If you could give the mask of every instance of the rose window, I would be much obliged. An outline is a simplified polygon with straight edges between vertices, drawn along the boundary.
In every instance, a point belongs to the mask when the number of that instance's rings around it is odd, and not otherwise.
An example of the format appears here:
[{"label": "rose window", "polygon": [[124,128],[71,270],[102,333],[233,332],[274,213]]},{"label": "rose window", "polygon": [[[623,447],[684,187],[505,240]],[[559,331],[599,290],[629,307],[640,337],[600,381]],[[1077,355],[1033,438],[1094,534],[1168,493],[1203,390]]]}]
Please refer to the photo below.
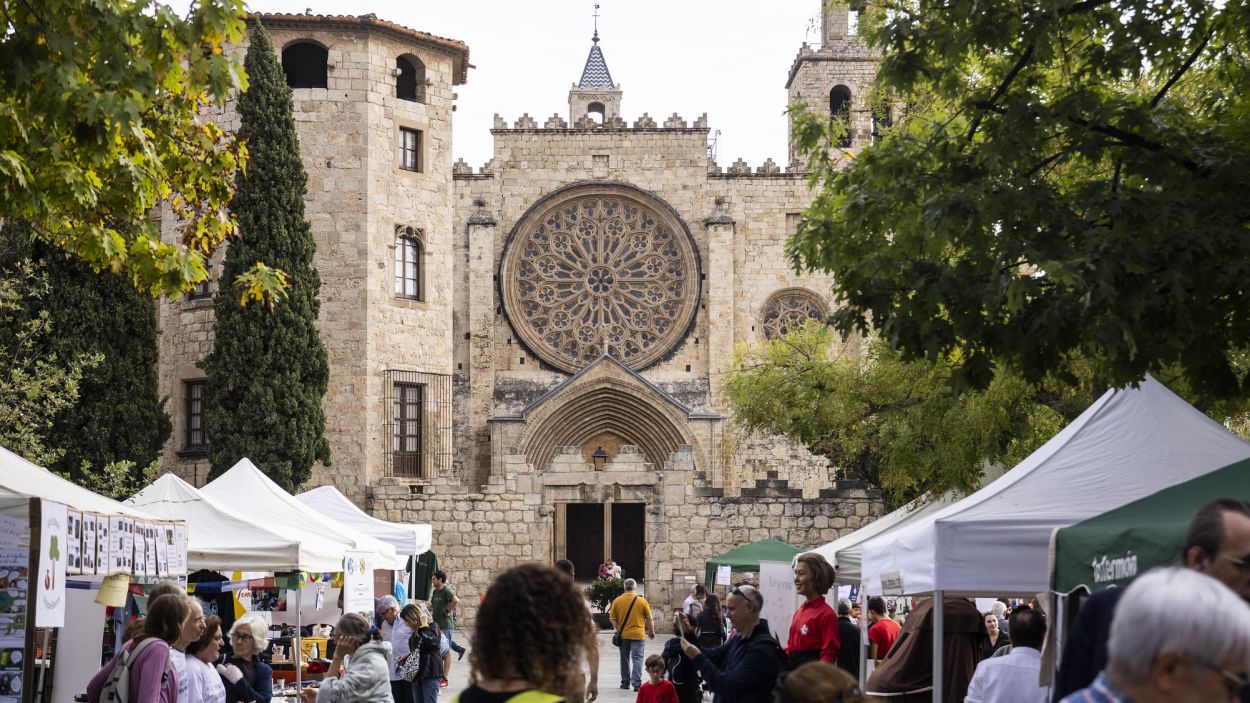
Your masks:
[{"label": "rose window", "polygon": [[762,323],[765,336],[770,339],[783,336],[788,332],[801,326],[808,320],[812,320],[823,323],[828,315],[824,302],[813,292],[799,288],[793,288],[775,292],[765,303],[762,314]]},{"label": "rose window", "polygon": [[533,209],[511,234],[501,265],[501,292],[508,317],[527,347],[551,365],[572,372],[606,353],[637,370],[651,365],[682,340],[696,312],[700,278],[696,251],[685,227],[667,207],[630,187],[597,185],[570,189],[554,200]]}]

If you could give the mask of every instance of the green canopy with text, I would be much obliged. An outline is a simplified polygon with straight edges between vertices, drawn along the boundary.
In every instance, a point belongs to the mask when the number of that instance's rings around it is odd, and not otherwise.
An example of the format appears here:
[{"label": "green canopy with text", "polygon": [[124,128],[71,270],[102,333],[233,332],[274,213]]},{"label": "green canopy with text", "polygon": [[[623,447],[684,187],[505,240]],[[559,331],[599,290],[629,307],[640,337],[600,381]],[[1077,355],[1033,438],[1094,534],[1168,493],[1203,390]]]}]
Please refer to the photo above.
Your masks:
[{"label": "green canopy with text", "polygon": [[805,550],[795,547],[776,539],[769,538],[764,540],[739,547],[707,561],[705,571],[705,585],[710,588],[714,586],[717,567],[728,565],[734,572],[750,571],[758,571],[760,562],[765,561],[791,562],[794,556]]},{"label": "green canopy with text", "polygon": [[1224,497],[1250,499],[1250,458],[1162,490],[1116,509],[1057,530],[1054,536],[1054,551],[1051,586],[1054,592],[1065,594],[1080,588],[1095,591],[1111,586],[1122,586],[1154,567],[1179,564],[1181,550],[1190,521],[1199,508],[1214,499]]}]

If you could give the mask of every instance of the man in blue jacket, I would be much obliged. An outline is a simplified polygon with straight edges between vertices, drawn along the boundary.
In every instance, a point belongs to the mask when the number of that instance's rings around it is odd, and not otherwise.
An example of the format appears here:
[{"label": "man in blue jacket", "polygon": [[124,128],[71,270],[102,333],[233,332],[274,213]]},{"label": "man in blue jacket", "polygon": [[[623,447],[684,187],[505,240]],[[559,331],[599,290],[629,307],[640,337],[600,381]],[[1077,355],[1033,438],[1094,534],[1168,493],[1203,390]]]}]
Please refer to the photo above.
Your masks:
[{"label": "man in blue jacket", "polygon": [[737,633],[723,645],[702,650],[685,639],[681,639],[682,650],[698,669],[706,685],[714,694],[713,703],[732,701],[739,703],[770,703],[778,675],[786,661],[783,649],[770,633],[767,622],[760,617],[763,601],[762,593],[750,585],[742,585],[732,589],[725,605],[726,614]]}]

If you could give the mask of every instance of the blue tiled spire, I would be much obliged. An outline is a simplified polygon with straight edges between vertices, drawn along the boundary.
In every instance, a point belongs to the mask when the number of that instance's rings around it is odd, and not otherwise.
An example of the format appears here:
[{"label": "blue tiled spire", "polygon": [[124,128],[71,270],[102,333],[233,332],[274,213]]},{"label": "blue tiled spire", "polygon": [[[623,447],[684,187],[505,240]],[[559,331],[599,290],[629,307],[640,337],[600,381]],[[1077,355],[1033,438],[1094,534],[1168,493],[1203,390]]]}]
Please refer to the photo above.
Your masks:
[{"label": "blue tiled spire", "polygon": [[592,41],[592,45],[580,80],[578,84],[578,89],[595,89],[599,88],[610,89],[616,89],[598,43],[599,39],[596,28]]}]

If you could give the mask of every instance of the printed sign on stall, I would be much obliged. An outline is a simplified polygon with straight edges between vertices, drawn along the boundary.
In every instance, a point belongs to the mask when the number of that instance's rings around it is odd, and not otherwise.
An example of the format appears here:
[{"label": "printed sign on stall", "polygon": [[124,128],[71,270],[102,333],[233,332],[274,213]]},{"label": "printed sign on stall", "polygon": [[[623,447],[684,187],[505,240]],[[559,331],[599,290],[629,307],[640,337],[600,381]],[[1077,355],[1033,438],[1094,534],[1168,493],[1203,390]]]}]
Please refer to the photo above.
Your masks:
[{"label": "printed sign on stall", "polygon": [[347,552],[344,559],[343,600],[343,612],[373,613],[374,601],[373,593],[374,585],[372,569],[368,562],[367,554],[360,552]]},{"label": "printed sign on stall", "polygon": [[82,573],[82,534],[83,516],[81,512],[71,510],[67,512],[66,547],[66,574],[77,575]]},{"label": "printed sign on stall", "polygon": [[96,529],[97,515],[90,513],[83,513],[82,520],[83,539],[82,544],[82,574],[94,575],[96,571],[95,566],[97,550],[96,539]]},{"label": "printed sign on stall", "polygon": [[37,588],[36,627],[63,627],[65,618],[65,586],[67,551],[66,547],[68,514],[67,507],[63,504],[42,500],[41,512],[39,565],[36,580]]},{"label": "printed sign on stall", "polygon": [[186,574],[187,570],[188,527],[184,524],[179,524],[174,526],[173,539],[174,546],[170,556],[170,573],[174,575],[181,575]]}]

